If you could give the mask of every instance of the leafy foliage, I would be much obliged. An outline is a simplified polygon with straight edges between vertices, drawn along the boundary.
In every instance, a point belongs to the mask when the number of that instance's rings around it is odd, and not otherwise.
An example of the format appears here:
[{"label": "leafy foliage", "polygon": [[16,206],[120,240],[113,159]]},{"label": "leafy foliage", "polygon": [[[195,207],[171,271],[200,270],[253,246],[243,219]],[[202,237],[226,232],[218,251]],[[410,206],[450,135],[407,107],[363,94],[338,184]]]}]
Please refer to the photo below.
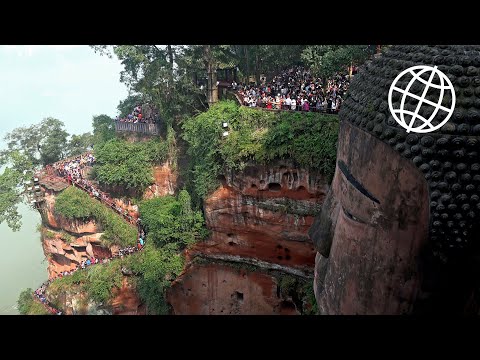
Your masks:
[{"label": "leafy foliage", "polygon": [[113,120],[108,115],[101,115],[93,116],[92,122],[93,132],[93,142],[96,147],[98,147],[102,145],[109,140],[115,138],[115,126]]},{"label": "leafy foliage", "polygon": [[88,299],[95,301],[95,302],[105,304],[113,298],[115,288],[120,288],[122,283],[121,260],[113,260],[105,264],[90,267],[85,270],[77,271],[72,275],[56,279],[50,284],[48,290],[49,298],[57,299],[63,293],[74,290],[76,292],[86,294]]},{"label": "leafy foliage", "polygon": [[49,117],[43,120],[38,124],[31,125],[30,127],[20,127],[7,134],[4,138],[8,145],[8,149],[3,151],[0,155],[0,162],[3,164],[11,152],[19,152],[27,157],[30,162],[34,165],[45,165],[60,160],[65,154],[64,152],[66,147],[68,134],[64,129],[64,124],[60,120]]},{"label": "leafy foliage", "polygon": [[59,120],[52,118],[46,118],[39,123],[26,127],[18,127],[4,137],[8,147],[0,152],[0,166],[5,166],[0,176],[0,223],[5,221],[14,232],[21,228],[21,216],[18,211],[18,204],[26,201],[26,197],[21,195],[27,180],[31,179],[35,169],[39,167],[59,160],[65,157],[83,153],[91,143],[92,138],[90,133],[85,133],[81,135],[72,135],[68,141],[69,134],[64,130],[64,124]]},{"label": "leafy foliage", "polygon": [[176,243],[182,246],[192,244],[196,239],[206,238],[206,231],[202,214],[200,211],[193,211],[191,207],[191,200],[190,196],[186,190],[181,190],[177,198],[172,196],[166,196],[152,199],[141,202],[139,207],[141,219],[147,231],[147,242],[152,242],[158,247],[171,243]]},{"label": "leafy foliage", "polygon": [[17,303],[18,309],[21,315],[49,315],[49,314],[43,305],[35,301],[32,288],[28,288],[20,293]]},{"label": "leafy foliage", "polygon": [[301,54],[307,45],[291,45],[287,46],[283,45],[231,45],[232,49],[236,56],[240,73],[243,77],[243,82],[247,83],[250,76],[254,75],[256,83],[259,83],[261,74],[267,75],[276,74],[281,70],[296,64],[302,64]]},{"label": "leafy foliage", "polygon": [[135,283],[137,291],[141,299],[146,303],[148,312],[152,314],[167,314],[169,309],[165,299],[165,291],[171,285],[171,281],[180,274],[184,266],[184,258],[179,252],[178,244],[171,243],[161,248],[157,248],[152,244],[147,243],[143,251],[131,255],[122,259],[115,259],[106,264],[93,266],[84,270],[77,271],[72,275],[54,280],[48,287],[49,298],[57,299],[67,291],[87,294],[87,298],[106,305],[114,296],[114,290],[120,288],[122,283],[121,267],[126,267],[137,275],[135,279],[131,278],[128,280]]},{"label": "leafy foliage", "polygon": [[106,207],[101,203],[91,198],[83,191],[72,186],[63,191],[57,196],[55,206],[55,212],[69,219],[87,220],[93,218],[101,225],[103,232],[101,239],[106,245],[117,244],[122,246],[135,245],[137,233],[135,228],[126,222],[116,213],[111,209]]},{"label": "leafy foliage", "polygon": [[178,244],[172,243],[166,245],[160,248],[156,248],[153,244],[147,243],[143,251],[130,256],[125,261],[126,266],[139,275],[136,286],[139,296],[146,303],[149,314],[168,314],[168,307],[165,298],[165,292],[170,285],[172,280],[176,278],[181,272],[184,266],[184,258],[179,252]]},{"label": "leafy foliage", "polygon": [[0,177],[0,223],[6,221],[8,226],[14,231],[18,231],[21,227],[21,216],[18,210],[18,205],[22,200],[21,189],[20,187],[27,178],[24,174],[12,168],[6,167]]},{"label": "leafy foliage", "polygon": [[89,132],[78,135],[72,135],[67,145],[65,156],[69,157],[79,155],[91,149],[94,142],[94,136]]},{"label": "leafy foliage", "polygon": [[366,61],[375,52],[375,47],[367,45],[314,45],[306,47],[302,53],[302,57],[304,61],[313,71],[317,75],[324,78],[331,76],[337,72],[345,71],[347,67],[353,64],[359,65]]},{"label": "leafy foliage", "polygon": [[[218,176],[224,171],[229,169],[242,170],[249,161],[257,163],[267,163],[275,159],[284,158],[289,158],[293,160],[301,167],[320,171],[328,177],[332,176],[335,168],[336,150],[338,131],[338,121],[336,116],[317,113],[281,112],[270,112],[252,108],[240,107],[233,101],[222,101],[213,106],[206,112],[186,120],[183,125],[183,137],[189,144],[188,154],[192,157],[191,177],[193,184],[193,188],[197,195],[203,198],[218,186]],[[222,137],[222,124],[225,120],[229,125],[229,134],[226,138]]]},{"label": "leafy foliage", "polygon": [[101,266],[93,266],[92,268],[88,269],[86,281],[86,286],[90,298],[95,301],[101,303],[105,303],[113,297],[113,289],[121,287],[123,277],[121,271],[121,263],[118,261],[110,261],[110,262]]},{"label": "leafy foliage", "polygon": [[97,181],[109,185],[118,185],[127,188],[134,188],[140,192],[153,182],[152,165],[166,160],[168,151],[168,146],[165,141],[157,140],[152,140],[145,142],[136,142],[132,143],[119,139],[112,139],[99,148],[95,149],[96,164],[94,167]]},{"label": "leafy foliage", "polygon": [[132,113],[132,111],[138,104],[142,104],[144,102],[143,101],[142,97],[138,94],[131,94],[125,99],[121,101],[117,107],[117,109],[119,113],[120,118],[126,118],[128,114]]}]

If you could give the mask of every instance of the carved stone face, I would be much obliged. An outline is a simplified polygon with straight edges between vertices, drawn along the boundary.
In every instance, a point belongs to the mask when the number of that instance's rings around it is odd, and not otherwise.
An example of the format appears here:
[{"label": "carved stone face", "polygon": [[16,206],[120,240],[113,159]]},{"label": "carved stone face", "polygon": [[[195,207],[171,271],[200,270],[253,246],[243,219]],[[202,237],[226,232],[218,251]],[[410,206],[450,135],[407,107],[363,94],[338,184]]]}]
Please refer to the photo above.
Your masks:
[{"label": "carved stone face", "polygon": [[[478,309],[478,293],[480,274],[480,228],[480,46],[417,46],[393,46],[385,53],[365,66],[354,79],[340,114],[341,125],[339,135],[336,172],[321,214],[315,221],[309,232],[318,252],[316,263],[315,290],[320,312],[327,314],[393,314],[430,311],[455,312],[464,311],[466,306]],[[387,100],[388,88],[398,73],[414,65],[435,65],[446,74],[453,84],[457,102],[451,120],[439,130],[426,134],[409,134],[394,121],[389,111]],[[432,108],[422,106],[417,113],[427,119]],[[420,83],[416,91],[423,91]]]},{"label": "carved stone face", "polygon": [[321,312],[327,314],[390,314],[410,311],[420,284],[418,256],[428,237],[429,216],[427,183],[420,172],[408,160],[403,158],[386,144],[344,121],[340,129],[336,169],[331,189],[323,206],[316,233],[312,235],[317,251],[315,278],[315,290]]}]

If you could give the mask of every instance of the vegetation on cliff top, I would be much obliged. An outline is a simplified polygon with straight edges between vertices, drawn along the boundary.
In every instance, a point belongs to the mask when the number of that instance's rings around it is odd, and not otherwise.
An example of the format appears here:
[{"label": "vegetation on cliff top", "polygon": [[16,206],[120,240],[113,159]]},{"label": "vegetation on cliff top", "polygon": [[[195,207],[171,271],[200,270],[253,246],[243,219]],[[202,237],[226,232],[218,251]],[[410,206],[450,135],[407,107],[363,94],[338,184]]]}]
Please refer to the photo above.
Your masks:
[{"label": "vegetation on cliff top", "polygon": [[[144,201],[140,203],[140,214],[144,225],[148,232],[146,245],[142,251],[123,258],[112,260],[107,265],[98,265],[74,273],[73,275],[54,280],[49,287],[48,296],[56,305],[62,308],[62,304],[57,303],[63,294],[67,292],[80,292],[86,296],[86,300],[92,300],[98,303],[107,304],[115,295],[115,290],[121,286],[122,276],[121,269],[125,268],[133,272],[136,276],[128,278],[136,288],[141,300],[146,304],[148,313],[153,314],[167,314],[169,310],[166,300],[166,291],[172,281],[182,272],[184,265],[184,259],[180,251],[190,244],[206,235],[203,216],[201,212],[192,210],[190,197],[187,191],[182,190],[177,197],[167,196]],[[93,199],[80,197],[77,188],[67,188],[62,194],[60,210],[73,218],[81,218],[93,216],[95,210],[91,210],[89,203]],[[131,239],[136,241],[136,232]],[[57,199],[56,208],[60,199],[60,195]]]},{"label": "vegetation on cliff top", "polygon": [[49,314],[43,305],[36,301],[35,301],[32,288],[28,288],[20,293],[19,297],[17,301],[18,310],[21,315],[49,315]]},{"label": "vegetation on cliff top", "polygon": [[58,302],[59,295],[69,290],[75,290],[75,293],[82,293],[86,295],[88,300],[92,300],[98,303],[105,304],[115,296],[113,289],[121,287],[122,280],[121,265],[121,260],[114,260],[100,266],[93,266],[82,271],[76,271],[73,275],[64,277],[57,279],[51,283],[48,289],[49,299],[54,299],[53,303],[60,308],[63,308]]},{"label": "vegetation on cliff top", "polygon": [[100,224],[103,230],[103,234],[101,240],[105,245],[109,246],[113,244],[117,244],[123,247],[135,245],[137,233],[136,228],[129,224],[111,209],[91,197],[83,191],[72,186],[63,191],[57,196],[55,206],[55,212],[70,220],[80,220],[84,221],[93,218]]},{"label": "vegetation on cliff top", "polygon": [[[335,170],[336,148],[338,133],[338,117],[331,115],[312,112],[308,113],[294,112],[276,112],[238,106],[234,101],[223,101],[214,105],[207,111],[195,117],[188,118],[183,125],[183,137],[190,145],[188,152],[192,159],[192,166],[191,171],[193,187],[197,195],[204,198],[218,186],[218,176],[227,169],[242,170],[248,162],[266,164],[274,159],[287,158],[291,159],[301,167],[320,172],[331,178]],[[229,127],[229,136],[222,137],[222,122],[227,122]]]},{"label": "vegetation on cliff top", "polygon": [[179,244],[175,243],[171,243],[158,248],[153,244],[147,243],[144,250],[125,259],[125,266],[140,276],[136,276],[136,290],[141,300],[145,303],[148,314],[153,314],[157,315],[169,313],[169,309],[166,299],[166,290],[171,286],[171,282],[182,272],[184,265],[184,257],[179,251]]},{"label": "vegetation on cliff top", "polygon": [[184,246],[194,243],[197,239],[205,238],[207,234],[204,225],[204,220],[201,211],[196,211],[192,210],[190,196],[186,190],[181,190],[176,199],[174,196],[166,196],[152,199],[141,202],[139,207],[141,218],[147,232],[147,242],[152,242],[158,247],[171,243],[176,243]]},{"label": "vegetation on cliff top", "polygon": [[149,185],[153,183],[152,165],[163,162],[167,159],[168,151],[168,142],[157,139],[144,142],[130,142],[117,138],[108,141],[95,149],[96,164],[94,167],[94,177],[101,183],[114,186],[119,186],[127,189],[134,188],[141,192]]}]

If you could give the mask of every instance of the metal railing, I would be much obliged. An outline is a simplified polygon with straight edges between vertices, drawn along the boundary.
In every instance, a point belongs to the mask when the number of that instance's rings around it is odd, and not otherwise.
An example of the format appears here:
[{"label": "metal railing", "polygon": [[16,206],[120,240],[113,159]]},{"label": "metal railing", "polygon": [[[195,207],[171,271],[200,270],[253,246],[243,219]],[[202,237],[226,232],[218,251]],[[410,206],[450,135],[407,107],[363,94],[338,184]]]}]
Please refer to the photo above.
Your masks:
[{"label": "metal railing", "polygon": [[115,131],[120,132],[134,132],[151,135],[159,135],[159,124],[157,123],[151,124],[153,123],[135,123],[115,121]]}]

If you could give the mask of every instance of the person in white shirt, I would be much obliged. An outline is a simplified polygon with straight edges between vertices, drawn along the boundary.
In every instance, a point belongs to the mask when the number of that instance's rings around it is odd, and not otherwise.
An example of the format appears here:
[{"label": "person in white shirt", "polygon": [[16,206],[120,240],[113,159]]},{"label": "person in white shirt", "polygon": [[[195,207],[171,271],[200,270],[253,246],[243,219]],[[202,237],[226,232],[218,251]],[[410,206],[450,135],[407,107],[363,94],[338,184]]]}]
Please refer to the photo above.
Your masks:
[{"label": "person in white shirt", "polygon": [[291,101],[290,96],[287,96],[286,101],[285,99],[285,104],[288,110],[289,109],[291,108],[291,104],[292,100]]},{"label": "person in white shirt", "polygon": [[291,110],[296,110],[296,101],[297,100],[293,99],[291,101]]}]

